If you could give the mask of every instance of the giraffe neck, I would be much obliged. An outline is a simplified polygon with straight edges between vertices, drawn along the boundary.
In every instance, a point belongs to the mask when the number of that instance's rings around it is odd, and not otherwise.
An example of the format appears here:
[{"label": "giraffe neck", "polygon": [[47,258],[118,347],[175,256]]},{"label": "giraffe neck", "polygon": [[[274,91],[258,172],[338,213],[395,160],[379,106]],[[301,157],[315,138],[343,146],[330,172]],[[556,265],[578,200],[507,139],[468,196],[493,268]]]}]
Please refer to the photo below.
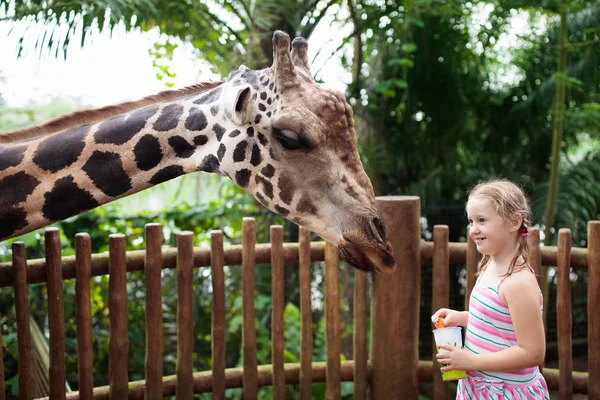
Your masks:
[{"label": "giraffe neck", "polygon": [[224,117],[220,105],[221,86],[204,93],[184,97],[171,101],[149,105],[135,111],[97,123],[75,127],[61,132],[29,141],[0,146],[0,240],[26,233],[51,223],[65,219],[184,174],[200,170],[224,174],[220,167],[220,140],[228,128],[231,122]]}]

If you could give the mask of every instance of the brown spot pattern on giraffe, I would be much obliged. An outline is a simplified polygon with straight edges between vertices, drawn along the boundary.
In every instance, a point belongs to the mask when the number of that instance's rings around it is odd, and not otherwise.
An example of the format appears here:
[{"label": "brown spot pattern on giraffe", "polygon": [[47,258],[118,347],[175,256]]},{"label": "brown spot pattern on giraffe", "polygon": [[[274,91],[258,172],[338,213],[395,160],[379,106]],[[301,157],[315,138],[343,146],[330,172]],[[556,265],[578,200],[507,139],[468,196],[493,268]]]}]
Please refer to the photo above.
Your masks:
[{"label": "brown spot pattern on giraffe", "polygon": [[15,174],[7,176],[0,180],[0,210],[11,207],[24,201],[34,190],[40,183],[38,179],[22,171]]},{"label": "brown spot pattern on giraffe", "polygon": [[208,141],[208,137],[205,135],[199,135],[194,137],[194,143],[196,146],[200,146],[206,144]]},{"label": "brown spot pattern on giraffe", "polygon": [[285,173],[280,175],[278,182],[278,186],[280,191],[279,194],[280,199],[286,204],[290,205],[292,201],[295,189],[294,184],[293,186],[293,181],[290,176]]},{"label": "brown spot pattern on giraffe", "polygon": [[259,146],[255,143],[254,142],[252,149],[251,157],[250,162],[255,167],[259,166],[262,161],[262,155]]},{"label": "brown spot pattern on giraffe", "polygon": [[26,150],[28,146],[22,145],[20,146],[0,147],[0,172],[10,167],[13,167],[19,165],[23,159],[25,150]]},{"label": "brown spot pattern on giraffe", "polygon": [[195,146],[188,143],[186,139],[180,136],[173,136],[168,139],[168,142],[175,152],[176,156],[180,158],[189,158],[193,154],[195,150]]},{"label": "brown spot pattern on giraffe", "polygon": [[185,126],[187,130],[194,131],[201,131],[205,129],[208,124],[206,116],[203,111],[197,108],[192,107],[189,112],[190,113],[186,119]]},{"label": "brown spot pattern on giraffe", "polygon": [[235,172],[235,180],[240,187],[243,188],[247,187],[248,184],[250,180],[251,175],[252,175],[250,170],[245,168]]},{"label": "brown spot pattern on giraffe", "polygon": [[313,215],[317,215],[318,210],[314,204],[306,194],[304,195],[303,195],[298,203],[297,207],[297,211],[304,213]]},{"label": "brown spot pattern on giraffe", "polygon": [[147,171],[157,166],[161,162],[163,155],[159,140],[154,136],[147,134],[142,137],[135,145],[133,151],[137,166],[140,170]]},{"label": "brown spot pattern on giraffe", "polygon": [[85,136],[89,131],[90,126],[87,125],[78,127],[59,133],[55,134],[44,140],[40,143],[33,156],[33,162],[43,169],[50,172],[57,172],[73,164],[78,158],[82,152],[85,146]]},{"label": "brown spot pattern on giraffe", "polygon": [[275,169],[271,164],[267,164],[261,171],[261,172],[265,177],[269,178],[273,177],[275,173]]},{"label": "brown spot pattern on giraffe", "polygon": [[21,229],[25,228],[27,225],[26,213],[22,208],[11,207],[0,212],[0,241],[10,236]]},{"label": "brown spot pattern on giraffe", "polygon": [[101,123],[94,137],[97,143],[113,144],[117,144],[117,145],[126,143],[144,128],[148,119],[154,115],[158,109],[158,105],[155,105],[146,107],[131,114],[125,120],[125,114],[108,120]]},{"label": "brown spot pattern on giraffe", "polygon": [[215,133],[218,141],[220,142],[222,138],[226,131],[226,129],[217,123],[215,123],[212,129]]},{"label": "brown spot pattern on giraffe", "polygon": [[62,220],[74,215],[76,215],[96,207],[100,204],[93,198],[90,192],[80,188],[75,182],[73,176],[66,176],[56,181],[55,185],[51,191],[44,194],[45,201],[42,210],[43,215],[47,220],[54,221]]},{"label": "brown spot pattern on giraffe", "polygon": [[220,163],[218,159],[212,154],[210,154],[206,156],[205,157],[201,163],[198,168],[201,171],[208,172],[210,173],[218,171],[220,167]]},{"label": "brown spot pattern on giraffe", "polygon": [[162,132],[170,130],[176,128],[182,115],[184,110],[183,106],[176,104],[170,104],[163,109],[160,116],[154,124],[153,127],[156,131]]},{"label": "brown spot pattern on giraffe", "polygon": [[131,180],[123,168],[120,155],[116,153],[108,152],[95,151],[86,163],[82,168],[94,183],[96,187],[109,196],[115,197],[123,194],[132,188]]},{"label": "brown spot pattern on giraffe", "polygon": [[156,173],[153,176],[150,180],[149,183],[156,185],[161,183],[175,178],[179,176],[184,174],[183,167],[176,165],[171,165],[160,170]]},{"label": "brown spot pattern on giraffe", "polygon": [[255,181],[256,183],[261,185],[264,193],[269,199],[273,200],[274,195],[273,184],[269,181],[262,177],[258,175],[255,176]]},{"label": "brown spot pattern on giraffe", "polygon": [[226,146],[222,143],[221,143],[217,152],[217,157],[219,162],[221,162],[226,152]]},{"label": "brown spot pattern on giraffe", "polygon": [[246,152],[248,144],[247,140],[243,140],[237,144],[233,154],[233,161],[236,162],[242,162],[245,160],[246,156]]}]

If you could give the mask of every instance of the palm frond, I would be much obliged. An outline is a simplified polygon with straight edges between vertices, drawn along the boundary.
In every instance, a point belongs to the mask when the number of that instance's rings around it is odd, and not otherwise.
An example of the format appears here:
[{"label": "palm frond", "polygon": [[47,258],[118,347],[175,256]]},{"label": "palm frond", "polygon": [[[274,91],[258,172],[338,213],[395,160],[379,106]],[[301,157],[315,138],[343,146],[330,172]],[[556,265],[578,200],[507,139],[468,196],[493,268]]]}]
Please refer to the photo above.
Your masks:
[{"label": "palm frond", "polygon": [[45,49],[57,56],[61,50],[65,58],[68,45],[77,32],[80,36],[79,43],[83,45],[95,26],[101,30],[106,28],[112,31],[116,25],[123,22],[127,30],[140,25],[144,21],[155,20],[159,18],[155,6],[151,0],[102,0],[98,1],[84,0],[59,0],[51,2],[40,0],[31,1],[15,0],[0,0],[0,9],[5,8],[7,19],[15,21],[25,21],[30,25],[39,24],[43,26],[38,36],[34,39],[27,35],[19,38],[18,56],[22,55],[24,48],[31,45],[40,53]]}]

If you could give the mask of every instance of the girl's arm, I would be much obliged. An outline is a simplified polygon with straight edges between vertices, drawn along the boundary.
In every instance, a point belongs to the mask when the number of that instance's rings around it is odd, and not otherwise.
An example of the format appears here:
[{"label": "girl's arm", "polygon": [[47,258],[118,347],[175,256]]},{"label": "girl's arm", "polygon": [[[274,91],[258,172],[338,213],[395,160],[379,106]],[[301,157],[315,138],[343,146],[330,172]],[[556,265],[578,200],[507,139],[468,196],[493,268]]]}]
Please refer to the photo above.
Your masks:
[{"label": "girl's arm", "polygon": [[515,274],[505,280],[500,290],[500,297],[509,308],[518,344],[495,353],[474,355],[472,361],[472,370],[477,370],[503,372],[508,372],[540,365],[543,361],[545,354],[545,337],[542,313],[540,306],[540,291],[535,276],[527,271],[523,271]]},{"label": "girl's arm", "polygon": [[466,328],[468,323],[469,311],[458,311],[450,309],[444,308],[440,308],[432,317],[432,322],[437,328],[437,322],[438,318],[444,319],[444,325],[448,327],[457,326],[461,326]]},{"label": "girl's arm", "polygon": [[466,329],[468,324],[469,315],[469,311],[461,311],[459,316],[461,322],[458,324]]}]

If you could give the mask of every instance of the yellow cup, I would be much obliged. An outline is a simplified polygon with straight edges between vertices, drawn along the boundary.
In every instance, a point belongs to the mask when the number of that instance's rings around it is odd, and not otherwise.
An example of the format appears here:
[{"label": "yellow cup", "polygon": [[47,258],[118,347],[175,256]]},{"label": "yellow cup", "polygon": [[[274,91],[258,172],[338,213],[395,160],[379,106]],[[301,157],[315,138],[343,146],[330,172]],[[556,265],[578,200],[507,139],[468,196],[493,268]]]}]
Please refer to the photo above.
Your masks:
[{"label": "yellow cup", "polygon": [[[456,347],[462,347],[462,338],[461,327],[447,327],[435,329],[433,332],[436,344],[437,353],[444,352],[448,351],[437,347],[441,344],[450,345]],[[462,370],[452,370],[450,371],[442,371],[442,377],[444,381],[453,381],[467,377],[466,376],[466,372]],[[445,365],[441,364],[442,368]]]}]

